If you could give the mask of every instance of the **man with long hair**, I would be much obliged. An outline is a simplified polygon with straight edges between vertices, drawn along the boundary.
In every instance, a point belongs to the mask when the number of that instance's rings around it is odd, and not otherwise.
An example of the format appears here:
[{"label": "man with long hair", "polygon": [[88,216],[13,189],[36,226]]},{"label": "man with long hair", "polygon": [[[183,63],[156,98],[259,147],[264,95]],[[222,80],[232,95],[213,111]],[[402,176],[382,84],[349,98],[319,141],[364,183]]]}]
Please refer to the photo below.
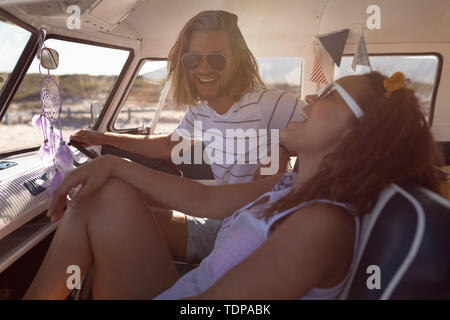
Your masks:
[{"label": "man with long hair", "polygon": [[[273,173],[285,170],[289,155],[282,149],[275,148],[269,151],[264,159],[257,153],[256,161],[249,160],[256,150],[260,151],[262,146],[273,145],[272,132],[276,132],[275,141],[279,130],[286,128],[291,121],[302,121],[299,111],[303,105],[295,96],[278,90],[266,88],[260,76],[256,60],[247,45],[237,24],[238,16],[225,11],[204,11],[191,18],[181,31],[168,56],[168,73],[174,103],[179,106],[187,106],[188,110],[175,132],[171,135],[147,137],[110,133],[93,132],[82,130],[70,138],[83,143],[94,145],[106,144],[150,158],[173,159],[173,148],[179,144],[179,137],[189,140],[189,146],[194,142],[197,132],[209,134],[211,142],[204,149],[213,159],[211,166],[217,184],[247,183],[260,174],[260,163],[266,163],[269,157],[271,167],[275,166]],[[166,210],[156,210],[156,217],[173,257],[184,257],[188,261],[201,261],[211,250],[222,221],[196,217]],[[227,136],[227,130],[233,131],[235,135]],[[153,207],[156,202],[148,201]],[[203,143],[206,136],[202,133]],[[244,150],[238,148],[245,145]],[[261,132],[266,133],[263,138]]]}]

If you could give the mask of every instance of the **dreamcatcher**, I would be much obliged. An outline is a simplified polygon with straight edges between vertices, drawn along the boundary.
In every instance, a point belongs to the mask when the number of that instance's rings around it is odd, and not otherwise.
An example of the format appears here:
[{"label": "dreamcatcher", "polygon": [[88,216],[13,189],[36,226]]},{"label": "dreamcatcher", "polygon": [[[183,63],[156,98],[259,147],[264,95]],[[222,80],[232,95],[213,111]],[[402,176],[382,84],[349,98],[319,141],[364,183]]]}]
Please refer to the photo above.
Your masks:
[{"label": "dreamcatcher", "polygon": [[[62,133],[61,117],[62,105],[62,101],[60,91],[57,84],[50,76],[50,68],[55,69],[58,63],[57,52],[51,49],[45,48],[43,42],[45,39],[45,31],[41,35],[41,44],[38,57],[40,59],[39,72],[41,65],[47,69],[48,76],[43,82],[40,95],[41,113],[33,117],[32,123],[41,133],[44,139],[38,153],[42,161],[53,160],[54,170],[53,174],[46,186],[48,195],[51,195],[57,187],[62,181],[65,173],[69,171],[73,170],[74,157],[72,152],[69,147],[65,144]],[[45,63],[43,64],[42,58],[44,53],[47,55],[56,55],[54,66],[50,66]]]}]

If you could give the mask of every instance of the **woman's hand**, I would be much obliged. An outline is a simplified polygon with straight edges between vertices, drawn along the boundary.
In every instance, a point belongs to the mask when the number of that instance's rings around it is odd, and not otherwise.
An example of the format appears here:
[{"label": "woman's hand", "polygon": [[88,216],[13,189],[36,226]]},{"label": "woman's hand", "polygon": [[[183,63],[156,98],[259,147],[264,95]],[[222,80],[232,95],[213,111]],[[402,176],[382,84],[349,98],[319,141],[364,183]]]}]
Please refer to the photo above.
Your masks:
[{"label": "woman's hand", "polygon": [[121,161],[121,159],[114,156],[107,155],[96,159],[72,171],[66,175],[63,181],[54,192],[50,201],[50,205],[46,215],[53,221],[59,220],[63,215],[64,208],[66,204],[66,200],[70,197],[68,204],[69,208],[75,206],[86,197],[102,186],[111,175],[117,163]]},{"label": "woman's hand", "polygon": [[305,98],[306,104],[309,105],[313,103],[317,100],[317,95],[313,94],[315,95],[307,95]]}]

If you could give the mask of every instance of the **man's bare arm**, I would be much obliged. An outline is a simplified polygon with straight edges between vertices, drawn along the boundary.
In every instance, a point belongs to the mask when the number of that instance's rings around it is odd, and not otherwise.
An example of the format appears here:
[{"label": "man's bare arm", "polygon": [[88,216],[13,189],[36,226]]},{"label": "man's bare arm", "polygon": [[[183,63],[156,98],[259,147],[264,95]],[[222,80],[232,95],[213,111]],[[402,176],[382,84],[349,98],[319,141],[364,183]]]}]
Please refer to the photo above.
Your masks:
[{"label": "man's bare arm", "polygon": [[141,155],[150,158],[156,158],[168,160],[170,159],[172,149],[179,141],[171,141],[171,135],[157,136],[137,135],[113,133],[111,132],[104,133],[88,130],[80,130],[80,131],[71,136],[70,139],[89,145],[109,145],[119,149]]}]

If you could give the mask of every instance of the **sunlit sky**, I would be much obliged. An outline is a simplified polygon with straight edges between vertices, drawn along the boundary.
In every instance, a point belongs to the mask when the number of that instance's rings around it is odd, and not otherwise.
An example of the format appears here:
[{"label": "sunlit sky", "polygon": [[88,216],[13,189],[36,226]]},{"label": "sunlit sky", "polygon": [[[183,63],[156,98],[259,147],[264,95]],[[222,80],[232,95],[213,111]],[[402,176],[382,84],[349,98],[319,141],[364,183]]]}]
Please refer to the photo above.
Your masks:
[{"label": "sunlit sky", "polygon": [[[100,47],[83,44],[73,43],[58,40],[50,39],[45,42],[46,46],[57,50],[59,54],[60,64],[56,70],[50,72],[55,75],[68,74],[80,74],[85,73],[93,75],[117,75],[122,68],[128,56],[128,51],[119,50]],[[25,46],[30,34],[29,32],[18,27],[6,23],[0,22],[0,57],[0,72],[11,72]],[[37,59],[35,58],[28,72],[35,73],[39,72]]]},{"label": "sunlit sky", "polygon": [[[52,39],[45,41],[46,46],[57,50],[59,54],[59,67],[55,70],[50,73],[56,75],[71,74],[110,75],[115,75],[119,74],[128,56],[128,51],[107,48]],[[16,26],[2,22],[0,22],[0,55],[3,57],[0,60],[0,72],[11,72],[25,46],[30,34],[28,31]],[[286,82],[298,85],[300,83],[301,69],[301,62],[299,58],[257,58],[262,76],[268,81],[281,82]],[[166,62],[151,61],[153,63],[146,63],[140,71],[140,75],[166,67]],[[33,73],[39,73],[39,61],[35,58],[28,72]]]},{"label": "sunlit sky", "polygon": [[[370,57],[371,66],[374,71],[378,71],[388,76],[397,71],[402,71],[407,79],[414,81],[428,83],[434,83],[438,65],[438,57],[429,55],[431,56],[374,56]],[[335,78],[337,79],[345,75],[365,73],[370,71],[368,67],[361,66],[357,66],[355,73],[351,67],[353,59],[350,55],[342,58],[341,67],[339,68],[335,66]]]},{"label": "sunlit sky", "polygon": [[[56,70],[52,70],[51,74],[59,75],[70,74],[111,75],[118,75],[122,69],[128,56],[128,51],[107,48],[52,39],[45,41],[46,46],[57,50],[59,54],[60,65]],[[404,73],[409,79],[424,82],[433,83],[438,59],[432,56],[426,57],[390,57],[371,57],[372,66],[383,73],[389,74],[393,68]],[[0,21],[0,72],[11,72],[24,48],[29,37],[29,32],[17,26]],[[282,82],[299,85],[301,74],[301,62],[299,58],[257,58],[262,77],[268,82]],[[351,69],[352,57],[344,57],[340,71],[337,67],[335,74],[336,78],[346,74],[353,73]],[[154,62],[145,64],[140,74],[148,73],[165,67],[166,62]],[[37,58],[35,58],[28,72],[39,73]]]}]

